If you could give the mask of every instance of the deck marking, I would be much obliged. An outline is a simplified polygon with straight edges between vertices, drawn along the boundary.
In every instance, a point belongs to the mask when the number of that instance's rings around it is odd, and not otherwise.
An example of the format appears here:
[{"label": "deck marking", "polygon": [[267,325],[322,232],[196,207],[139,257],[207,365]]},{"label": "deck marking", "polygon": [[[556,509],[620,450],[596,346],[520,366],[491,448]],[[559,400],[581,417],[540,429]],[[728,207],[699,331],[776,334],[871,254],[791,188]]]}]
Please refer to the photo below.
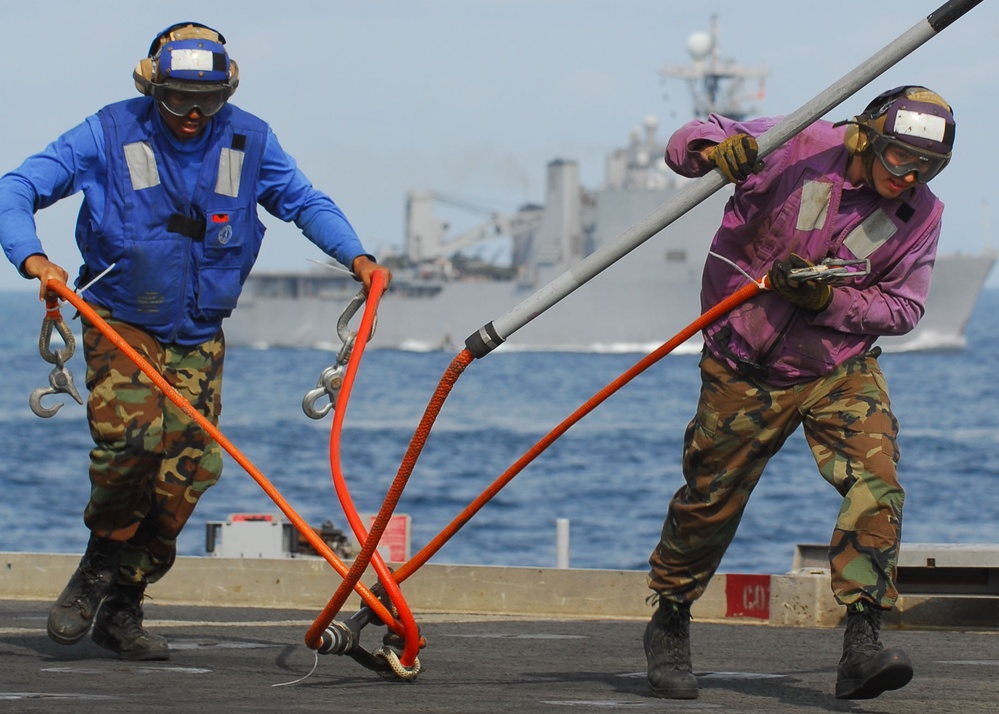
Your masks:
[{"label": "deck marking", "polygon": [[547,705],[576,707],[619,708],[645,708],[649,706],[647,702],[641,702],[614,700],[545,700],[541,702]]},{"label": "deck marking", "polygon": [[203,668],[173,666],[167,665],[163,666],[145,665],[130,665],[126,666],[117,666],[111,670],[80,666],[73,666],[42,668],[41,672],[96,675],[100,675],[113,673],[117,674],[124,670],[130,673],[153,674],[171,673],[184,674],[198,674],[213,673],[213,669]]},{"label": "deck marking", "polygon": [[783,678],[787,675],[779,674],[743,672],[709,672],[705,673],[696,673],[697,678],[712,679],[737,680],[770,679]]},{"label": "deck marking", "polygon": [[654,701],[597,700],[541,700],[543,704],[555,706],[599,708],[644,709],[653,709],[657,711],[670,710],[693,710],[722,709],[721,705],[704,702],[658,699]]},{"label": "deck marking", "polygon": [[46,700],[50,699],[69,700],[104,701],[118,699],[109,695],[103,695],[76,693],[31,692],[0,692],[0,701],[33,700]]},{"label": "deck marking", "polygon": [[[757,679],[770,679],[783,678],[787,676],[783,674],[740,672],[694,672],[695,677],[702,679],[748,680]],[[616,675],[620,677],[631,678],[643,678],[647,677],[647,672],[633,672]]]},{"label": "deck marking", "polygon": [[[143,626],[155,628],[206,627],[237,627],[241,628],[280,627],[310,627],[314,621],[308,620],[247,621],[212,621],[151,619],[146,618]],[[6,627],[0,628],[0,635],[6,635],[11,636],[36,634],[45,630],[44,623],[36,627]],[[39,618],[43,623],[45,619]]]},{"label": "deck marking", "polygon": [[257,649],[279,647],[283,647],[283,644],[251,642],[219,641],[204,641],[176,642],[170,641],[169,645],[170,651],[205,649]]},{"label": "deck marking", "polygon": [[470,634],[458,634],[452,633],[447,635],[448,637],[486,639],[544,639],[549,640],[572,639],[588,639],[588,636],[580,635],[549,634],[545,633],[521,634],[490,633]]}]

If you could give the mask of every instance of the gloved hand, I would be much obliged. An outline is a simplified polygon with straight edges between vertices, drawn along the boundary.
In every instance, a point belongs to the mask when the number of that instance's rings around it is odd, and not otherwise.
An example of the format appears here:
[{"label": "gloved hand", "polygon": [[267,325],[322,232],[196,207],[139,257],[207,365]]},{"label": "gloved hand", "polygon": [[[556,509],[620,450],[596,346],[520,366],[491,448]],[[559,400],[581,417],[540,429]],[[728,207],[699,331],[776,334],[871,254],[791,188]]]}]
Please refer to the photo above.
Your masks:
[{"label": "gloved hand", "polygon": [[820,312],[828,307],[832,299],[832,287],[827,283],[812,279],[800,280],[795,280],[790,277],[790,272],[795,269],[810,267],[815,265],[792,252],[788,261],[776,260],[768,274],[771,290],[790,302],[809,310]]},{"label": "gloved hand", "polygon": [[747,134],[737,134],[727,138],[715,146],[709,155],[709,159],[719,168],[727,179],[734,183],[744,180],[753,173],[757,163],[758,151],[758,145],[755,138]]}]

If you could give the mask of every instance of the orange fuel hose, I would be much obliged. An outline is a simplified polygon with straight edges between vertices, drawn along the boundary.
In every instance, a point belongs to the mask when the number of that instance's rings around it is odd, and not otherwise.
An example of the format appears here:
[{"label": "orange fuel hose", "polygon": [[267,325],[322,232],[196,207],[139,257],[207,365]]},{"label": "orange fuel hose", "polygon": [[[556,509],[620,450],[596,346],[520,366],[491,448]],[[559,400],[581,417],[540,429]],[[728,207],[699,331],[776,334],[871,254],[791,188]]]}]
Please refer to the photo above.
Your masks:
[{"label": "orange fuel hose", "polygon": [[[365,303],[365,308],[348,360],[342,385],[337,395],[330,438],[330,463],[334,486],[347,519],[361,546],[361,551],[355,558],[352,566],[329,603],[306,634],[306,644],[315,650],[320,647],[324,630],[339,611],[370,563],[374,568],[404,627],[404,650],[398,661],[406,668],[413,668],[420,648],[420,635],[411,611],[390,571],[376,548],[391,515],[391,510],[384,505],[372,525],[371,532],[367,531],[355,507],[340,465],[340,438],[350,396],[364,351],[373,329],[376,312],[384,287],[384,278],[379,271],[373,275]],[[398,498],[393,499],[391,490],[384,503],[391,503],[393,510]]]},{"label": "orange fuel hose", "polygon": [[[432,426],[455,382],[473,358],[469,350],[464,350],[455,357],[445,373],[428,405],[412,439],[395,478],[364,542],[361,553],[356,557],[350,578],[358,578],[363,570],[366,553],[374,550],[392,514],[413,471],[431,430]],[[341,586],[309,630],[306,642],[316,643],[324,630],[344,605],[346,586]],[[390,573],[390,578],[396,583],[402,582],[396,575]],[[400,657],[400,662],[408,667],[408,661]],[[411,639],[407,638],[407,646],[411,646]]]},{"label": "orange fuel hose", "polygon": [[[344,578],[350,570],[311,527],[300,517],[262,473],[205,417],[201,414],[99,315],[66,284],[53,280],[48,280],[47,287],[71,304],[138,366],[155,385],[179,408],[194,420],[233,457],[260,486],[313,548]],[[358,582],[355,588],[361,598],[383,622],[400,635],[405,631],[375,594]]]},{"label": "orange fuel hose", "polygon": [[743,302],[769,288],[768,278],[764,277],[758,282],[749,283],[704,313],[700,317],[601,390],[581,406],[529,450],[489,486],[444,529],[413,557],[394,572],[393,577],[401,583],[423,565],[492,498],[531,462],[574,425],[613,394],[651,366],[660,360],[702,329]]},{"label": "orange fuel hose", "polygon": [[[342,608],[351,591],[356,591],[374,614],[406,641],[399,662],[406,667],[412,667],[423,643],[411,612],[398,586],[423,565],[508,483],[570,428],[636,377],[705,327],[743,302],[769,288],[768,277],[749,283],[716,305],[594,395],[537,443],[500,476],[420,551],[393,573],[388,568],[376,549],[443,404],[458,378],[474,358],[467,348],[462,350],[448,367],[423,415],[397,474],[369,531],[365,530],[350,496],[340,466],[339,445],[346,408],[363,351],[371,334],[377,307],[383,288],[381,274],[376,274],[369,291],[367,303],[336,405],[330,439],[330,462],[335,486],[346,516],[361,545],[361,551],[349,569],[318,535],[291,507],[255,466],[167,382],[92,309],[66,285],[49,280],[48,287],[73,305],[136,364],[174,403],[199,424],[251,475],[306,539],[334,568],[343,579],[330,601],[307,632],[305,642],[315,650],[321,645],[323,632]],[[373,565],[392,605],[399,612],[401,623],[397,621],[374,593],[358,582],[369,565]]]},{"label": "orange fuel hose", "polygon": [[395,478],[370,529],[366,534],[354,507],[339,468],[339,433],[346,410],[346,405],[363,349],[370,334],[370,326],[380,294],[380,283],[377,290],[373,280],[361,325],[348,363],[343,385],[338,396],[334,419],[334,431],[331,435],[331,462],[336,488],[349,521],[362,547],[345,579],[307,633],[306,640],[310,647],[318,648],[324,630],[342,608],[351,588],[359,579],[371,561],[391,601],[398,611],[406,629],[404,650],[399,662],[406,667],[412,667],[421,644],[421,639],[408,607],[398,588],[398,581],[383,563],[375,549],[395,509],[429,435],[432,426],[455,382],[473,357],[466,349],[455,358],[436,389],[415,432]]}]

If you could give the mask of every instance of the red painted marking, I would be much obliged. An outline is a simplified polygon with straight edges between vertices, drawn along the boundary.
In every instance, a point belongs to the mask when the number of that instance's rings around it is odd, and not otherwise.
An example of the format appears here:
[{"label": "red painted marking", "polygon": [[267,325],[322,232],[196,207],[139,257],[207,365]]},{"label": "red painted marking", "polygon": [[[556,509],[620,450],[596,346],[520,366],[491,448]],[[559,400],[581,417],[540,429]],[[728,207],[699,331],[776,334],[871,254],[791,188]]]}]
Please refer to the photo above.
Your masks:
[{"label": "red painted marking", "polygon": [[265,521],[269,522],[274,520],[273,515],[265,514],[232,514],[231,519],[232,522],[257,521]]},{"label": "red painted marking", "polygon": [[762,619],[769,619],[770,581],[771,575],[743,574],[727,574],[726,579],[726,617],[744,617]]},{"label": "red painted marking", "polygon": [[[402,563],[409,559],[410,531],[411,520],[409,515],[403,514],[395,514],[390,517],[387,525],[379,541],[378,551],[387,562]],[[377,516],[369,516],[368,521],[369,529]]]}]

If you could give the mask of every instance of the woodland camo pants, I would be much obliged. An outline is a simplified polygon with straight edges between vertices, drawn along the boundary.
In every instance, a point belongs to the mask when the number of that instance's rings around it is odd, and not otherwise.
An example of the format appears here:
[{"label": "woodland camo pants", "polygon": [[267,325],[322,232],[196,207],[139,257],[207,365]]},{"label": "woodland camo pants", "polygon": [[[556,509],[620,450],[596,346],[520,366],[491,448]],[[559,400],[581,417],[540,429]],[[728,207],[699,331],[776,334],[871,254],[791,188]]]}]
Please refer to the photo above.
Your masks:
[{"label": "woodland camo pants", "polygon": [[895,583],[904,493],[897,480],[897,422],[891,410],[885,379],[873,353],[850,360],[823,378],[787,388],[774,387],[741,377],[707,352],[701,362],[702,384],[696,415],[685,432],[683,466],[685,482],[670,502],[660,541],[650,558],[649,587],[675,601],[692,601],[701,596],[735,534],[749,498],[770,458],[778,451],[800,424],[820,473],[844,497],[830,543],[831,586],[841,605],[864,599],[889,609],[898,597]]},{"label": "woodland camo pants", "polygon": [[[176,540],[203,493],[218,481],[222,470],[221,448],[193,419],[175,406],[127,356],[87,320],[83,320],[83,343],[87,367],[86,382],[89,393],[87,412],[94,446],[90,456],[91,496],[83,517],[87,526],[98,537],[124,542],[119,580],[135,583],[155,582],[169,570],[176,557]],[[221,408],[221,387],[225,345],[221,331],[211,340],[192,347],[162,343],[136,327],[109,318],[107,311],[97,312],[184,397],[216,426]]]}]

